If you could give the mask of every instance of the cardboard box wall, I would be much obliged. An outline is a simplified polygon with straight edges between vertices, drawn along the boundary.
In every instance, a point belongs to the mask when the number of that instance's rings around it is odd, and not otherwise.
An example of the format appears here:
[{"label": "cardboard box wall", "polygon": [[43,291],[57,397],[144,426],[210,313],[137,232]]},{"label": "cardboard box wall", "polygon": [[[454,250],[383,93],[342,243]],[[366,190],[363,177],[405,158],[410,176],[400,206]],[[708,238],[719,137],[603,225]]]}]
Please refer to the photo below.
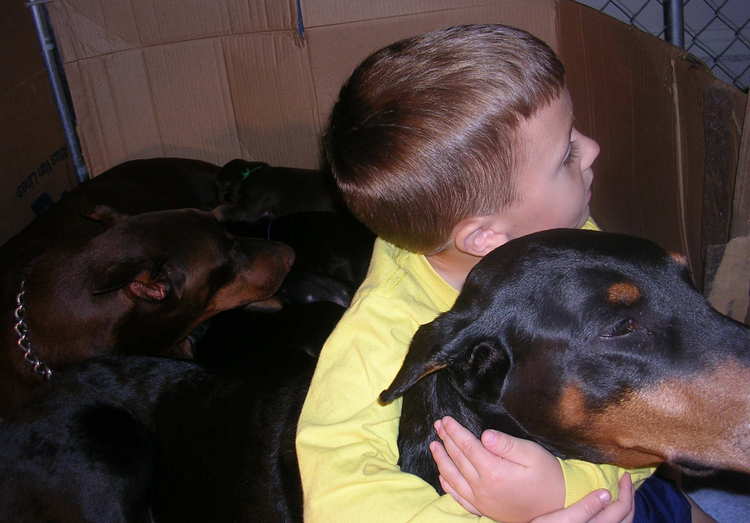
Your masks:
[{"label": "cardboard box wall", "polygon": [[0,245],[30,222],[74,183],[74,170],[69,160],[61,124],[59,120],[28,7],[21,1],[4,2],[0,17],[0,30],[4,44],[0,48],[0,130],[0,174],[0,207],[2,214],[0,221]]},{"label": "cardboard box wall", "polygon": [[[278,165],[315,168],[319,162],[319,137],[341,84],[360,61],[371,52],[398,39],[443,26],[468,23],[504,23],[530,30],[558,51],[566,65],[579,128],[599,141],[603,149],[596,166],[593,213],[604,228],[648,237],[673,250],[688,254],[699,283],[707,234],[720,237],[729,225],[721,210],[731,208],[731,190],[746,95],[714,79],[706,69],[672,46],[575,2],[562,0],[245,0],[128,0],[116,2],[52,1],[48,6],[62,51],[79,125],[78,130],[89,169],[95,174],[128,159],[161,156],[193,157],[221,164],[236,157],[261,160]],[[706,174],[710,169],[728,190],[711,193],[711,205],[704,205]],[[706,111],[707,99],[718,100],[719,111]],[[710,128],[717,129],[721,139],[711,140]]]}]

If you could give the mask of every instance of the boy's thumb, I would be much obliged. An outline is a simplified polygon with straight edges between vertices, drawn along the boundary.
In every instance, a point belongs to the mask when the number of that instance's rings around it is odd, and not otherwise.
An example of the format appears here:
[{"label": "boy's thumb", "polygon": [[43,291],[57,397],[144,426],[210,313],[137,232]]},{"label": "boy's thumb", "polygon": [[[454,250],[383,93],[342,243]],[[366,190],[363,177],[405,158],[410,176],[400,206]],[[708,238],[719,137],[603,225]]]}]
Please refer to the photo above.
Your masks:
[{"label": "boy's thumb", "polygon": [[607,505],[612,497],[606,489],[599,489],[588,494],[580,500],[565,509],[548,514],[534,519],[532,523],[578,523],[587,522],[602,511]]}]

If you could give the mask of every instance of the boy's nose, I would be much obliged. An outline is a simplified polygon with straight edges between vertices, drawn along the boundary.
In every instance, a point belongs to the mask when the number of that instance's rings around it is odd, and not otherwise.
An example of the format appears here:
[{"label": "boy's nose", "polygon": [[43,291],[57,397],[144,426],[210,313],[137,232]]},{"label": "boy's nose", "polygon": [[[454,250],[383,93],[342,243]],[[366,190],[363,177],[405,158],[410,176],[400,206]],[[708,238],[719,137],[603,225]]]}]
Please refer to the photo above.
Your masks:
[{"label": "boy's nose", "polygon": [[600,146],[595,140],[585,135],[581,135],[580,138],[583,151],[581,161],[581,169],[586,170],[591,168],[593,163],[600,153]]}]

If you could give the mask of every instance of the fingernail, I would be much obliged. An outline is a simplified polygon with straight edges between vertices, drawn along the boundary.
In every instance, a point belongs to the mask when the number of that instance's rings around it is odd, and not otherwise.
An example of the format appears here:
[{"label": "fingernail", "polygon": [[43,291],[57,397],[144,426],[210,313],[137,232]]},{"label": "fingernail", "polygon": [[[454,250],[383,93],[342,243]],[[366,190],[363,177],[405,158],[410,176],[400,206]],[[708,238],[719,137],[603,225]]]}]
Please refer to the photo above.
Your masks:
[{"label": "fingernail", "polygon": [[611,500],[611,495],[609,491],[607,490],[601,490],[597,495],[598,498],[603,502],[607,503]]},{"label": "fingernail", "polygon": [[487,443],[494,443],[497,439],[498,435],[497,431],[490,429],[484,431],[482,439],[483,440]]}]

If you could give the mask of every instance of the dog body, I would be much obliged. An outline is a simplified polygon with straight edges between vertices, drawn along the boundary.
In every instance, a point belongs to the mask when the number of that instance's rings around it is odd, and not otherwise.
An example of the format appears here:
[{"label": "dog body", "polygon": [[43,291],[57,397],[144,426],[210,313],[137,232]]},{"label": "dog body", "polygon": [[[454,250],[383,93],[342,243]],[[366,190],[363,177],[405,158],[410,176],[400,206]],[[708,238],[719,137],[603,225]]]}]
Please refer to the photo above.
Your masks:
[{"label": "dog body", "polygon": [[208,521],[256,522],[302,521],[301,489],[294,446],[297,419],[316,360],[304,353],[264,352],[275,363],[266,366],[261,350],[255,352],[256,371],[247,367],[243,373],[213,373],[192,362],[142,356],[95,358],[56,376],[40,398],[0,425],[0,519],[22,523],[52,520],[63,523],[108,522],[163,522]]},{"label": "dog body", "polygon": [[220,202],[215,187],[217,174],[222,170],[218,165],[195,159],[168,157],[156,157],[128,161],[115,166],[73,189],[70,195],[97,205],[102,204],[110,206],[123,213],[134,214],[162,210],[184,208],[196,208],[204,210],[213,210]]},{"label": "dog body", "polygon": [[121,358],[125,370],[135,372],[145,386],[135,390],[117,385],[118,381],[126,381],[128,376],[108,372],[107,364],[86,362],[83,368],[95,371],[59,372],[53,378],[65,391],[49,390],[49,384],[38,387],[38,391],[51,392],[39,395],[43,400],[14,413],[0,425],[0,520],[24,523],[54,521],[62,523],[108,522],[150,523],[154,484],[156,480],[156,445],[150,420],[160,392],[195,370],[195,364],[169,359],[170,366],[151,365],[156,358]]},{"label": "dog body", "polygon": [[294,444],[297,419],[321,345],[345,309],[326,301],[302,305],[292,303],[274,314],[236,309],[217,315],[196,348],[196,362],[141,356],[95,358],[59,373],[41,389],[39,399],[0,425],[0,521],[36,522],[47,519],[68,523],[85,521],[128,522],[173,522],[193,521],[274,522],[301,521],[302,500]]},{"label": "dog body", "polygon": [[232,238],[212,213],[193,209],[159,211],[132,216],[120,214],[108,207],[99,207],[91,216],[85,233],[66,235],[65,241],[50,246],[24,266],[5,273],[2,291],[2,309],[7,311],[0,327],[0,413],[23,401],[42,379],[24,359],[24,353],[18,345],[19,335],[14,330],[13,310],[18,308],[19,295],[23,305],[23,320],[34,356],[54,371],[99,354],[157,354],[190,357],[190,346],[185,338],[196,325],[220,311],[268,299],[276,292],[292,263],[293,253],[289,247],[270,241]]},{"label": "dog body", "polygon": [[436,468],[427,445],[436,438],[431,423],[445,415],[451,415],[477,435],[489,427],[539,442],[557,456],[635,468],[669,462],[688,470],[715,468],[750,472],[750,332],[749,328],[716,312],[692,286],[684,261],[677,260],[649,241],[620,235],[578,230],[554,230],[516,239],[487,255],[470,274],[453,309],[417,331],[402,368],[380,400],[387,402],[404,394],[399,432],[401,469],[420,475],[440,491]]}]

